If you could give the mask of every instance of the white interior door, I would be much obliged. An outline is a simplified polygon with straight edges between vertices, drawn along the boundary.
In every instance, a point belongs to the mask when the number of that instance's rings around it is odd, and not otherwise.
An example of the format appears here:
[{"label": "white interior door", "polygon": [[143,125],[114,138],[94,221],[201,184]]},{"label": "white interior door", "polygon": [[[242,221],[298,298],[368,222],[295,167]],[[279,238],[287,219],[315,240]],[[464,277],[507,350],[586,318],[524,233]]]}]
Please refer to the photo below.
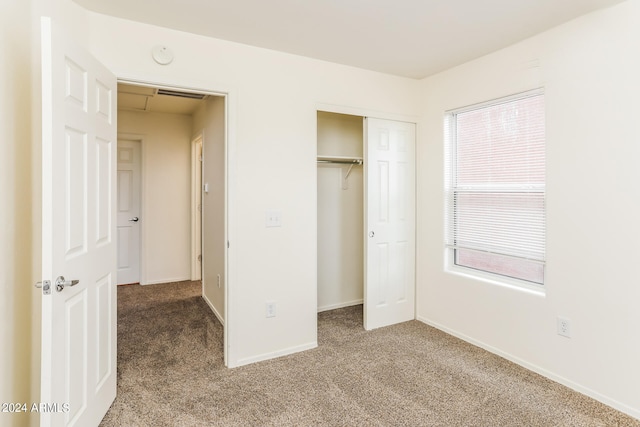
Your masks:
[{"label": "white interior door", "polygon": [[141,202],[141,147],[139,141],[127,140],[118,140],[117,155],[117,263],[117,284],[123,284],[140,283],[140,260],[141,212],[140,208]]},{"label": "white interior door", "polygon": [[42,179],[42,265],[43,283],[42,308],[41,402],[50,408],[40,412],[42,426],[96,426],[100,421],[116,396],[116,249],[115,239],[116,107],[116,78],[87,53],[62,39],[59,26],[53,25],[50,18],[42,18]]},{"label": "white interior door", "polygon": [[366,211],[365,228],[367,233],[365,246],[366,268],[364,316],[364,326],[367,330],[415,319],[415,124],[377,119],[367,118],[365,127],[366,173],[365,207]]}]

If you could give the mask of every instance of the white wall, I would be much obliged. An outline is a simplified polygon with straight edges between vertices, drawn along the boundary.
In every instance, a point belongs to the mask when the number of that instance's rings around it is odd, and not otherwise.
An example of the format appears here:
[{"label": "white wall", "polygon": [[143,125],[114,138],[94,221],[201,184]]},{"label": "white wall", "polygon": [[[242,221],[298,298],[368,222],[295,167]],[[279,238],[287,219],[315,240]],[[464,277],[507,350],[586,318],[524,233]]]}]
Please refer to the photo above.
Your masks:
[{"label": "white wall", "polygon": [[[224,323],[225,309],[225,250],[226,242],[225,213],[226,209],[225,194],[226,167],[225,134],[225,97],[209,97],[194,115],[192,134],[195,135],[201,132],[203,136],[203,184],[208,184],[209,191],[202,194],[202,230],[203,278],[203,296],[213,310],[220,321]],[[218,274],[221,279],[218,283]]]},{"label": "white wall", "polygon": [[[640,419],[640,342],[638,338],[640,290],[637,277],[640,206],[640,128],[638,124],[640,113],[640,55],[640,2],[629,1],[618,6],[587,15],[514,46],[424,80],[421,87],[425,113],[420,125],[418,153],[418,314],[420,319],[503,355],[626,412]],[[545,87],[547,133],[547,253],[545,295],[537,295],[444,272],[443,113],[447,110],[538,87]],[[556,335],[556,315],[570,319],[573,337],[569,339]]]},{"label": "white wall", "polygon": [[[31,3],[23,0],[8,0],[0,3],[0,115],[2,123],[0,127],[0,247],[0,338],[2,349],[0,353],[0,402],[31,402],[32,367],[30,357],[32,345],[31,322],[32,305],[30,301],[38,295],[33,285],[37,280],[33,272],[32,217],[32,162],[31,95]],[[0,413],[0,425],[28,425],[29,414],[16,414]]]},{"label": "white wall", "polygon": [[191,140],[193,118],[189,115],[124,111],[118,111],[118,133],[140,135],[143,140],[142,151],[142,212],[140,224],[142,229],[142,284],[162,283],[186,280],[190,280],[191,228]]},{"label": "white wall", "polygon": [[[316,286],[316,110],[319,102],[402,115],[418,115],[416,81],[194,35],[90,13],[89,24],[92,32],[90,42],[92,53],[118,76],[182,86],[230,92],[230,169],[234,180],[229,183],[232,195],[230,207],[229,302],[225,316],[230,328],[227,338],[230,346],[228,361],[233,366],[313,347],[316,343],[317,301]],[[176,54],[172,65],[162,67],[154,63],[150,55],[151,48],[162,42]],[[265,228],[265,214],[268,209],[281,210],[283,227]],[[277,316],[265,319],[265,301],[276,301]]]},{"label": "white wall", "polygon": [[[343,179],[350,165],[328,164],[318,163],[317,180],[318,193],[317,198],[318,217],[317,221],[318,249],[318,311],[322,311],[362,303],[363,298],[363,166],[354,166],[347,180],[347,186],[343,189]],[[318,155],[332,156],[363,157],[363,117],[323,112],[319,112],[317,124],[317,149]]]}]

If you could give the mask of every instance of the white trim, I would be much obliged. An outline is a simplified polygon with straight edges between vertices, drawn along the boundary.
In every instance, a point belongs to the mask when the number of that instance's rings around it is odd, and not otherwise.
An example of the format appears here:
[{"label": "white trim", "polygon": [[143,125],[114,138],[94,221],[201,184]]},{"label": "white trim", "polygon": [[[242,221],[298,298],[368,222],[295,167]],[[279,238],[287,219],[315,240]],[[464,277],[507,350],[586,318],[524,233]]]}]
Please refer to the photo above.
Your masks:
[{"label": "white trim", "polygon": [[203,89],[198,87],[176,83],[153,81],[145,79],[128,78],[120,75],[117,79],[118,83],[128,84],[138,86],[180,91],[185,92],[189,92],[208,95],[221,96],[227,96],[230,92],[223,90],[219,91],[217,90]]},{"label": "white trim", "polygon": [[[202,145],[204,138],[204,130],[200,130],[191,140],[191,216],[190,220],[191,224],[191,250],[190,259],[191,281],[202,280],[202,272],[203,258],[198,263],[198,252],[202,257],[201,248],[197,247],[198,238],[197,234],[198,222],[200,218],[200,246],[202,246],[202,198],[200,201],[200,216],[198,213],[197,201],[198,197],[198,192],[202,193],[202,179],[202,160],[196,157],[198,144]],[[200,170],[200,180],[197,171],[198,173]],[[200,271],[197,270],[200,266]]]},{"label": "white trim", "polygon": [[508,288],[517,291],[525,292],[537,296],[546,297],[546,289],[544,285],[534,283],[508,276],[454,264],[454,259],[453,248],[445,247],[445,265],[444,269],[445,273],[456,275],[472,280],[480,281],[489,284]]},{"label": "white trim", "polygon": [[230,363],[229,367],[237,367],[280,357],[304,351],[318,347],[317,341],[297,346],[287,348],[273,352],[260,354],[260,355],[244,358],[238,359],[236,363],[232,365]]},{"label": "white trim", "polygon": [[[54,205],[53,200],[53,125],[55,112],[53,108],[53,31],[51,18],[42,16],[40,22],[41,100],[41,173],[40,182],[42,186],[41,193],[42,200],[41,211],[41,275],[40,280],[53,280],[53,260],[52,256],[53,236],[53,218],[52,213]],[[38,383],[39,391],[34,391],[40,398],[42,402],[54,402],[51,384],[54,369],[52,361],[53,343],[53,331],[52,322],[45,319],[53,319],[52,295],[49,297],[39,296],[36,300],[42,308],[39,322],[40,330],[40,352],[37,365],[40,369],[40,377]],[[45,426],[45,422],[51,423],[51,415],[42,413],[37,419]]]},{"label": "white trim", "polygon": [[327,305],[320,307],[317,308],[318,313],[331,310],[353,306],[363,304],[364,300],[362,299],[358,299],[360,300],[356,300],[340,303]]},{"label": "white trim", "polygon": [[517,100],[545,94],[544,88],[541,87],[530,90],[492,99],[492,100],[485,101],[445,111],[445,115],[455,115],[492,106],[511,102]]},{"label": "white trim", "polygon": [[191,281],[189,276],[185,276],[181,277],[171,278],[148,281],[144,283],[139,283],[144,286],[149,285],[162,284],[180,282],[189,282]]},{"label": "white trim", "polygon": [[[225,100],[225,166],[226,172],[225,177],[226,181],[225,190],[225,239],[227,243],[231,242],[235,235],[235,225],[234,218],[237,218],[235,206],[234,190],[236,181],[235,177],[236,165],[235,161],[236,157],[236,123],[237,101],[238,96],[236,91],[228,91]],[[224,362],[226,366],[231,366],[232,354],[231,319],[233,312],[232,300],[233,290],[231,285],[235,276],[235,266],[233,263],[234,259],[232,254],[235,247],[230,247],[228,243],[225,252],[225,267],[226,271],[223,284],[225,292],[224,309],[225,316],[224,331]]]},{"label": "white trim", "polygon": [[590,397],[602,403],[640,420],[640,410],[633,408],[614,399],[608,397],[593,390],[538,366],[485,343],[446,327],[438,323],[418,315],[417,320],[471,344],[475,345],[491,353],[495,354],[558,383],[568,387],[573,390]]},{"label": "white trim", "polygon": [[316,103],[315,112],[325,112],[343,114],[358,116],[364,118],[368,117],[388,120],[412,123],[416,124],[416,129],[419,120],[418,116],[394,113],[356,107],[324,103]]},{"label": "white trim", "polygon": [[212,303],[207,297],[203,291],[202,296],[202,297],[210,308],[220,323],[224,326],[225,323],[224,320],[220,314]]}]

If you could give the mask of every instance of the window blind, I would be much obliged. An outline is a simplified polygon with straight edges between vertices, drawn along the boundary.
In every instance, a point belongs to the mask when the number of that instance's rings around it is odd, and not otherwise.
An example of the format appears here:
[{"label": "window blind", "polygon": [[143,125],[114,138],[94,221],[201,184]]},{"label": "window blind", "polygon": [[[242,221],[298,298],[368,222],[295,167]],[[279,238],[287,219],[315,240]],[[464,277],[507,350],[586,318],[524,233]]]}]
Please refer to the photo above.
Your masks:
[{"label": "window blind", "polygon": [[[446,164],[446,245],[456,251],[456,264],[541,283],[543,274],[540,266],[532,273],[530,262],[543,266],[545,259],[546,221],[545,214],[545,140],[544,95],[539,91],[447,113],[445,126],[448,145]],[[482,254],[471,257],[469,251]],[[529,272],[517,273],[523,269]]]}]

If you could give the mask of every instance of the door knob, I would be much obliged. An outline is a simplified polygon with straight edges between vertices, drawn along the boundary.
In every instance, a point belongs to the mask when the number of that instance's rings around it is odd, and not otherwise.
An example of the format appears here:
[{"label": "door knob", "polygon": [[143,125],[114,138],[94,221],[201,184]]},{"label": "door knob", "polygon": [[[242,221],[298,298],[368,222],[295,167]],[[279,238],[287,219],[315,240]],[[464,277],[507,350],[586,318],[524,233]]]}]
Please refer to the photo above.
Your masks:
[{"label": "door knob", "polygon": [[138,217],[134,217],[130,219],[127,221],[134,222],[138,222],[139,220],[139,218]]},{"label": "door knob", "polygon": [[56,279],[55,283],[57,292],[61,292],[65,287],[66,286],[74,286],[79,283],[79,280],[68,280],[70,281],[65,280],[64,276],[60,276]]},{"label": "door knob", "polygon": [[375,234],[374,231],[370,231],[369,236],[371,238],[373,238]]}]

